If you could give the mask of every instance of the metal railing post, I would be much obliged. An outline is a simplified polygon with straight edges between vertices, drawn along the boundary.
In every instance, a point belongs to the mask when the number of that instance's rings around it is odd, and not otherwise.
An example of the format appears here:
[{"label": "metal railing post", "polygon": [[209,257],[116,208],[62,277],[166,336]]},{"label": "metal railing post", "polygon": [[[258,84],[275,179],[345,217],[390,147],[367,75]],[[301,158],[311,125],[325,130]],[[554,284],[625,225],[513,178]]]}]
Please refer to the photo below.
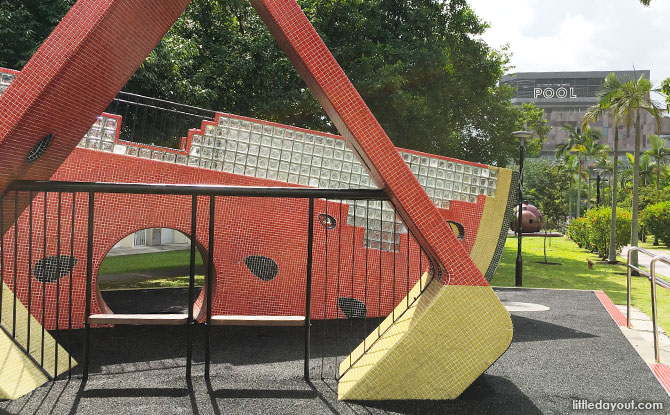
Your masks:
[{"label": "metal railing post", "polygon": [[87,237],[86,282],[86,297],[84,327],[84,364],[82,381],[86,382],[88,378],[90,357],[90,328],[89,319],[91,312],[92,293],[91,295],[92,286],[93,235],[94,227],[94,197],[95,193],[91,191],[88,194],[88,214]]},{"label": "metal railing post", "polygon": [[187,379],[191,379],[192,359],[192,348],[193,328],[194,324],[193,317],[193,300],[195,277],[195,255],[196,245],[197,223],[197,196],[194,195],[190,198],[192,199],[191,210],[191,238],[190,255],[189,278],[188,301],[187,343],[187,352],[186,373]]},{"label": "metal railing post", "polygon": [[626,268],[627,272],[627,313],[626,318],[627,322],[627,326],[629,329],[632,328],[631,323],[631,269],[630,264],[631,256],[631,252],[634,248],[634,247],[627,251],[627,264]]},{"label": "metal railing post", "polygon": [[213,282],[213,261],[214,239],[215,201],[216,199],[214,195],[209,195],[209,239],[208,244],[209,246],[207,272],[207,284],[206,315],[206,324],[205,328],[206,332],[205,357],[205,378],[209,379],[210,371],[211,345],[211,318],[212,314]]},{"label": "metal railing post", "polygon": [[653,333],[655,359],[656,363],[660,363],[659,338],[658,334],[657,317],[657,307],[656,284],[656,274],[655,272],[656,262],[663,259],[663,256],[655,256],[650,263],[650,267],[651,295],[652,315]]},{"label": "metal railing post", "polygon": [[309,218],[308,225],[307,263],[306,289],[305,298],[305,345],[304,368],[304,379],[309,382],[310,374],[310,334],[311,320],[310,316],[311,302],[312,267],[313,259],[313,253],[314,217],[314,198],[309,198],[309,205],[308,214]]}]

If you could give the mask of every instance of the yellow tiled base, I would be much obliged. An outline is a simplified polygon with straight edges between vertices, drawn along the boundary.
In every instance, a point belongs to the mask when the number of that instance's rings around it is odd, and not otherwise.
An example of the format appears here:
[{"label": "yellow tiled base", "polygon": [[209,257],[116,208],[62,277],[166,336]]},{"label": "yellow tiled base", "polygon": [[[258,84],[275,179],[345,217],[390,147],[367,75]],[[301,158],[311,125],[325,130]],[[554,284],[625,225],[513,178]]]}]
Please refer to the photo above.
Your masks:
[{"label": "yellow tiled base", "polygon": [[510,169],[498,169],[498,180],[495,198],[487,196],[484,206],[476,238],[470,255],[473,260],[482,273],[485,274],[491,264],[500,236],[500,230],[506,214],[506,208],[508,201],[512,174]]},{"label": "yellow tiled base", "polygon": [[[365,346],[370,348],[365,354],[363,343],[340,365],[340,379],[338,387],[338,399],[348,400],[439,399],[454,399],[506,351],[512,340],[513,329],[510,316],[490,286],[446,286],[432,280],[421,295],[419,284],[425,284],[429,277],[425,275],[409,294],[410,300],[419,296],[418,300],[407,309],[407,301],[403,300],[393,313],[365,341]],[[378,333],[382,333],[377,342]],[[396,320],[393,324],[394,313]]]},{"label": "yellow tiled base", "polygon": [[[15,399],[29,392],[45,383],[48,379],[37,366],[21,350],[4,331],[0,331],[0,399]],[[28,315],[28,311],[21,302],[17,300],[16,309],[16,339],[25,348],[27,344],[27,322],[29,321],[31,329],[30,354],[39,362],[41,358],[42,325],[33,317]],[[2,320],[0,324],[11,333],[13,320],[13,293],[6,284],[2,283]],[[49,373],[54,374],[55,355],[54,350],[56,343],[53,337],[45,330],[44,337],[44,369]],[[58,344],[58,374],[62,373],[68,369],[69,354]],[[72,367],[77,363],[72,359]]]}]

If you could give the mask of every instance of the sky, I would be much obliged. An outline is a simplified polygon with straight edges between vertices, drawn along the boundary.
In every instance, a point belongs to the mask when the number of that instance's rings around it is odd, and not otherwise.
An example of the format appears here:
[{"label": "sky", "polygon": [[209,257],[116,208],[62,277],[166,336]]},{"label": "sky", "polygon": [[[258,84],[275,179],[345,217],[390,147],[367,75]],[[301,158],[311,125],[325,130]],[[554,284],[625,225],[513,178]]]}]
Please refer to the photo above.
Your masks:
[{"label": "sky", "polygon": [[479,17],[491,26],[482,37],[491,46],[497,48],[507,44],[512,55],[510,63],[516,67],[511,72],[552,71],[583,71],[594,70],[603,71],[616,70],[649,69],[654,86],[659,87],[662,80],[670,76],[670,0],[652,0],[650,7],[645,7],[637,0],[467,0],[471,7]]}]

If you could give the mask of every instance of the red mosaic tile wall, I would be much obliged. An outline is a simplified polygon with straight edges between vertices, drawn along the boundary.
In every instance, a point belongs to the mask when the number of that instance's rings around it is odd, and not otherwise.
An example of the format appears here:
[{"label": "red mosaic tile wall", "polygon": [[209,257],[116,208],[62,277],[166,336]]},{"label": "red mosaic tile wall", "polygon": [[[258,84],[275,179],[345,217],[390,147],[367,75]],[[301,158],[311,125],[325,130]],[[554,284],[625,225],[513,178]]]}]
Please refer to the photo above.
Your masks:
[{"label": "red mosaic tile wall", "polygon": [[[18,77],[0,98],[0,111],[7,121],[0,126],[0,190],[13,179],[54,179],[167,183],[277,184],[265,179],[249,179],[225,173],[181,166],[166,167],[158,161],[130,159],[124,156],[73,149],[98,115],[126,81],[187,4],[185,0],[160,1],[140,0],[78,1]],[[405,222],[414,234],[440,261],[446,272],[444,284],[488,285],[485,279],[381,128],[294,1],[267,1],[253,0],[253,4],[312,89],[348,143],[357,150],[375,182],[389,193]],[[301,297],[293,293],[300,290],[303,256],[295,247],[306,246],[306,204],[302,201],[285,202],[265,200],[253,204],[233,198],[219,201],[216,217],[220,219],[215,232],[216,245],[222,254],[214,253],[217,280],[214,313],[301,313]],[[169,198],[105,195],[97,199],[96,236],[94,265],[96,269],[109,248],[123,236],[145,227],[171,227],[188,233],[189,201],[178,197]],[[293,278],[275,278],[269,284],[245,280],[240,255],[254,250],[274,256]],[[85,234],[85,200],[85,196],[76,207],[74,250],[79,261],[74,270],[75,298],[74,314],[81,321],[83,245]],[[35,258],[56,255],[55,247],[47,241],[46,250],[33,243],[43,237],[37,225],[29,236],[24,231],[31,216],[25,207],[29,198],[24,194],[15,204],[22,213],[17,233],[18,252],[26,252],[31,241]],[[26,302],[29,267],[33,266],[25,256],[16,255],[16,273],[13,259],[5,261],[5,272],[16,276],[19,295]],[[383,315],[390,311],[392,304],[379,304],[377,292],[388,300],[390,292],[403,293],[401,285],[378,280],[378,291],[365,292],[369,309]],[[381,259],[369,262],[365,270],[354,268],[348,279],[356,279],[363,271],[367,277],[381,272],[371,263],[385,263],[384,252],[362,249],[362,232],[356,232],[354,244],[360,255],[382,255]],[[30,165],[24,159],[36,143],[49,132],[55,135],[44,157]],[[333,284],[334,278],[325,279],[325,268],[336,266],[335,257],[324,254],[322,264],[324,278],[315,280],[315,293],[325,292],[325,284]],[[342,245],[351,246],[355,227],[342,226]],[[50,210],[47,214],[47,233],[58,226],[56,213]],[[35,195],[32,220],[42,215],[40,195]],[[422,271],[417,260],[410,260],[412,282]],[[197,241],[205,247],[206,228],[201,220]],[[3,239],[5,246],[13,246],[14,229],[8,229]],[[33,287],[31,305],[39,304],[41,287]],[[318,235],[316,251],[325,249],[325,231]],[[7,200],[3,204],[3,213],[13,215],[15,206]],[[469,204],[461,206],[474,209],[467,227],[476,223],[476,208]],[[324,301],[315,294],[314,318]],[[321,315],[337,316],[338,310],[325,308]],[[56,296],[54,284],[47,284],[47,296]],[[206,202],[202,200],[201,216],[207,218]],[[69,195],[64,195],[63,211],[68,209]],[[104,304],[98,302],[93,311],[104,311]],[[316,212],[326,211],[326,205],[320,202]],[[268,232],[268,212],[274,213]],[[329,285],[329,293],[343,287]],[[68,288],[60,286],[61,300]],[[46,326],[54,326],[47,316]],[[66,233],[69,225],[60,223]],[[61,307],[61,324],[65,318]],[[329,243],[337,240],[334,234]]]}]

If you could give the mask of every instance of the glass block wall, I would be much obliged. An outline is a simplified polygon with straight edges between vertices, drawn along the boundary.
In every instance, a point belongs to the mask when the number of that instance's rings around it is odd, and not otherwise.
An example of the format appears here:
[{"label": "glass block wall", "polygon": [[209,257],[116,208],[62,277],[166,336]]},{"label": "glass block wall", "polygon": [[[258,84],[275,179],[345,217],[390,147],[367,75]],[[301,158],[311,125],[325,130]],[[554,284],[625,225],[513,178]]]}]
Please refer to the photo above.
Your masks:
[{"label": "glass block wall", "polygon": [[[226,114],[218,113],[214,122],[204,121],[201,130],[191,130],[181,150],[122,141],[118,139],[122,121],[121,116],[103,113],[81,141],[78,146],[102,151],[202,168],[299,185],[333,189],[352,188],[376,188],[366,170],[343,139],[338,136]],[[429,196],[439,208],[449,209],[451,201],[476,203],[479,195],[496,196],[497,168],[407,150],[399,149],[399,152]],[[400,234],[406,231],[387,203],[359,201],[350,201],[346,222],[377,231],[364,233],[364,242],[368,247],[385,250],[395,250]],[[8,73],[2,73],[0,91],[4,90],[14,77]]]}]

